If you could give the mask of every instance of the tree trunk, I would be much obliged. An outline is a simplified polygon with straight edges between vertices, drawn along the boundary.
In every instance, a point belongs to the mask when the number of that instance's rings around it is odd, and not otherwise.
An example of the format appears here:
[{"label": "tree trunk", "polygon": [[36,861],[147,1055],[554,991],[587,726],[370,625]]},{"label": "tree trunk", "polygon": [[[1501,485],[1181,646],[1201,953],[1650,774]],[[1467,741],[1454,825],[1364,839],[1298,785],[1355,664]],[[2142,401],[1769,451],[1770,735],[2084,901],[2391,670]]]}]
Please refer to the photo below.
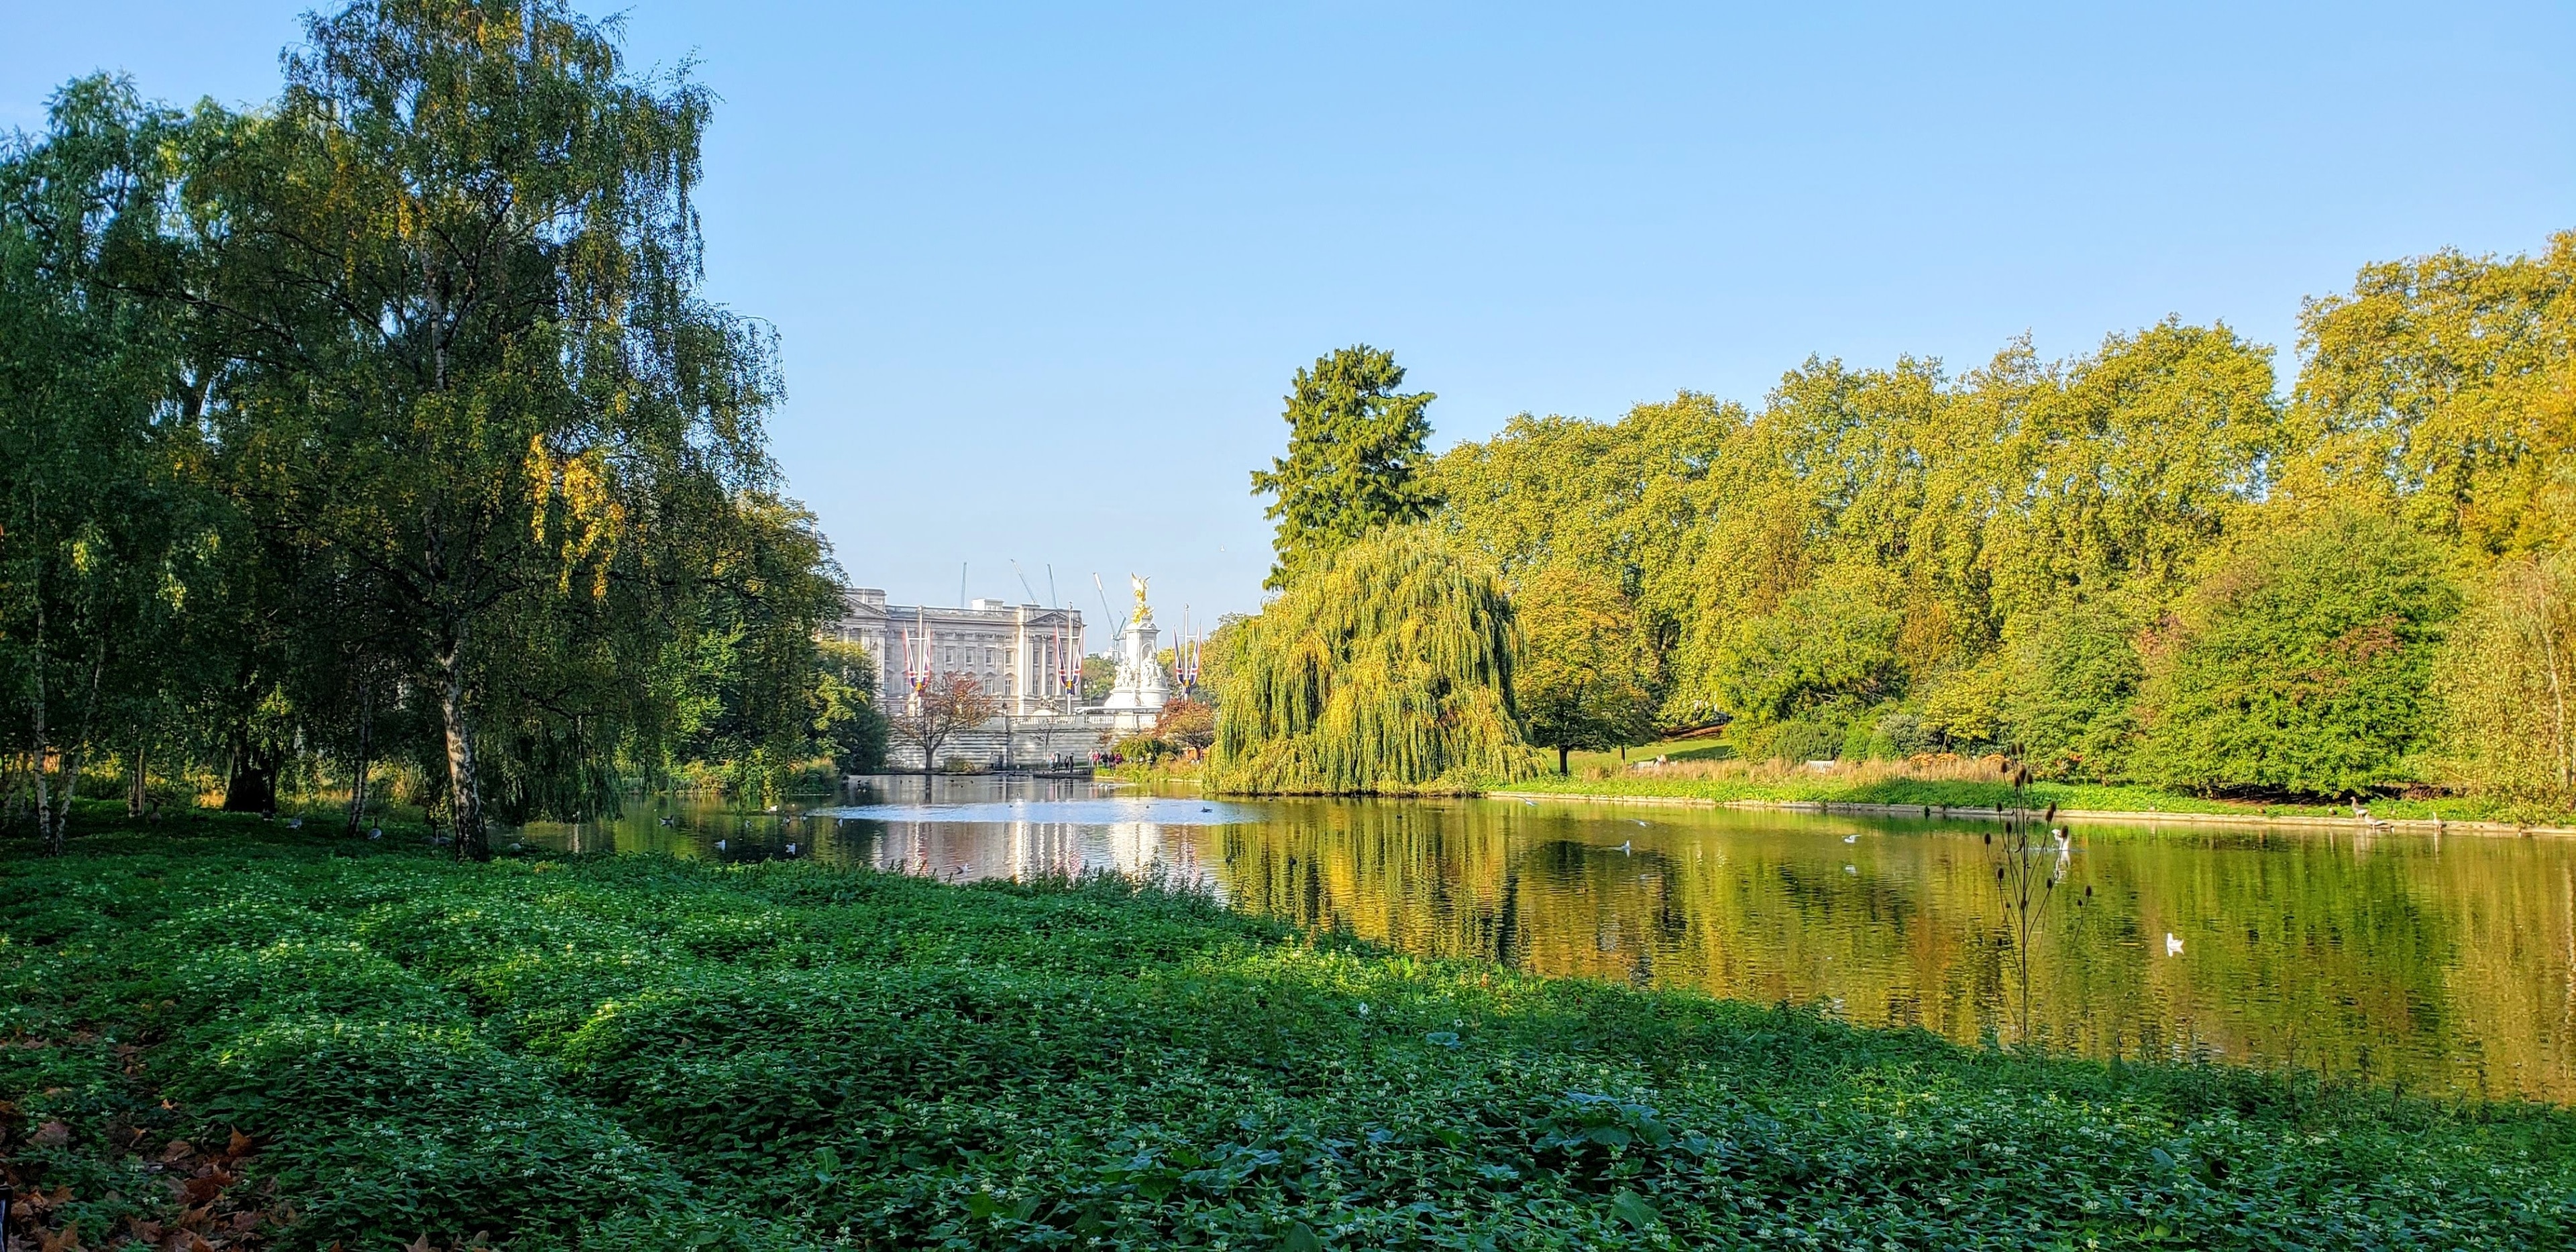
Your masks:
[{"label": "tree trunk", "polygon": [[491,854],[484,830],[471,726],[464,702],[463,659],[458,648],[451,646],[439,660],[445,676],[441,686],[441,702],[448,762],[455,857],[460,861],[488,861]]},{"label": "tree trunk", "polygon": [[1570,749],[1563,745],[1558,745],[1560,761],[1559,772],[1561,776],[1570,776],[1569,760],[1570,756]]},{"label": "tree trunk", "polygon": [[129,765],[129,782],[127,800],[129,818],[143,817],[148,806],[147,742],[138,735]]},{"label": "tree trunk", "polygon": [[2571,774],[2571,765],[2576,765],[2576,746],[2569,743],[2567,704],[2558,651],[2558,614],[2550,596],[2550,580],[2544,568],[2535,565],[2534,583],[2538,601],[2539,634],[2543,642],[2544,660],[2553,704],[2552,757],[2562,801],[2576,788],[2576,774]]},{"label": "tree trunk", "polygon": [[45,617],[40,597],[36,604],[32,675],[32,709],[34,744],[32,767],[34,801],[40,837],[47,855],[60,855],[64,849],[63,833],[53,817],[47,773],[49,751],[46,690],[44,678],[44,639]]},{"label": "tree trunk", "polygon": [[346,834],[353,838],[359,834],[368,800],[372,744],[372,706],[373,682],[371,678],[361,680],[360,689],[361,700],[351,794],[347,813]]},{"label": "tree trunk", "polygon": [[106,661],[106,648],[102,646],[94,650],[92,680],[75,737],[65,753],[65,774],[56,826],[55,842],[59,851],[62,827],[68,822],[68,813],[77,791],[85,746],[91,734]]}]

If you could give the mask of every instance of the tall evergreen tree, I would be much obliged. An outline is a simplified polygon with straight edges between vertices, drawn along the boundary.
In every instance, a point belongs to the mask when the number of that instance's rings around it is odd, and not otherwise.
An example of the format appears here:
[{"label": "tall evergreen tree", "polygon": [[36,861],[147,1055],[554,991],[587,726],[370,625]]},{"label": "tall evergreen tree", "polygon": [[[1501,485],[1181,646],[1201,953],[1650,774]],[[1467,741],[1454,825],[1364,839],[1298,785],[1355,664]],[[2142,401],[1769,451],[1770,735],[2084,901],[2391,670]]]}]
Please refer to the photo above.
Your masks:
[{"label": "tall evergreen tree", "polygon": [[1283,417],[1291,428],[1288,456],[1252,474],[1253,494],[1275,496],[1265,515],[1276,521],[1274,565],[1264,586],[1284,590],[1297,573],[1321,557],[1380,528],[1425,519],[1441,504],[1420,476],[1428,464],[1426,408],[1434,393],[1400,393],[1405,374],[1389,352],[1358,344],[1335,351],[1295,374]]}]

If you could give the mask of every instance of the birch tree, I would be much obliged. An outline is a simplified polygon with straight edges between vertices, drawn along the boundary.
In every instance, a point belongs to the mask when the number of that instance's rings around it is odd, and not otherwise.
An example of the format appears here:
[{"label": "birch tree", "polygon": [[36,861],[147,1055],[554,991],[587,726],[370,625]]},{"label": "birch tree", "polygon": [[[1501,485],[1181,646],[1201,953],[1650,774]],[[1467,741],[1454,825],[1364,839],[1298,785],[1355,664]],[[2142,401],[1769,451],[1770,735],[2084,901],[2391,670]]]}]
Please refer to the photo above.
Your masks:
[{"label": "birch tree", "polygon": [[[222,263],[185,297],[228,346],[231,376],[209,419],[219,428],[226,480],[261,526],[361,572],[391,626],[384,649],[417,672],[436,709],[457,855],[485,857],[487,742],[501,743],[539,774],[549,761],[595,764],[645,717],[651,663],[689,616],[673,609],[721,580],[706,549],[742,505],[773,490],[760,417],[779,392],[768,333],[703,299],[694,189],[710,97],[684,78],[645,80],[629,72],[609,32],[553,0],[379,0],[308,20],[308,44],[287,56],[284,98],[209,146],[187,197],[195,229],[222,248]],[[512,794],[542,808],[551,797],[521,784]]]}]

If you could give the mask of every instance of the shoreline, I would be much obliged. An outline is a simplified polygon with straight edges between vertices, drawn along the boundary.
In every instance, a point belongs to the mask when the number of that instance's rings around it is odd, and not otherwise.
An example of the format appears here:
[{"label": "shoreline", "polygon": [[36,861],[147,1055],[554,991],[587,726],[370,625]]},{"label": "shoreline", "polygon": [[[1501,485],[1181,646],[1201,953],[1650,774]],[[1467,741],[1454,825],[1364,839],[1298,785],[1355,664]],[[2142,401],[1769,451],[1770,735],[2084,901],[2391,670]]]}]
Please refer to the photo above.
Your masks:
[{"label": "shoreline", "polygon": [[[1598,794],[1499,790],[1479,793],[1481,798],[1530,801],[1554,800],[1580,803],[1764,810],[1962,821],[2000,820],[2005,810],[1984,806],[1889,804],[1854,802],[1741,799],[1720,801],[1701,797]],[[2073,820],[2153,825],[2172,823],[2200,825],[2287,826],[2322,828],[2361,827],[2359,819],[2338,816],[2059,809],[2059,817]],[[2527,825],[2484,821],[2449,821],[2437,818],[2373,819],[2368,828],[2395,831],[2461,832],[2492,836],[2576,838],[2576,827]]]},{"label": "shoreline", "polygon": [[[1982,1246],[2207,1244],[2328,1224],[2390,1247],[2431,1228],[2460,1248],[2560,1247],[2576,1205],[2575,1115],[2546,1096],[2280,1072],[2202,1046],[2112,1060],[1947,1037],[1921,1022],[1855,1025],[1825,1008],[1503,967],[1467,954],[1424,956],[1223,906],[1207,895],[1078,878],[975,891],[862,865],[503,857],[485,865],[222,813],[178,828],[96,820],[67,854],[0,864],[0,982],[18,1016],[0,1092],[52,1147],[20,1158],[21,1187],[84,1206],[37,1211],[39,1233],[247,1217],[302,1245],[390,1246],[420,1230],[481,1229],[569,1248],[818,1246],[947,1226],[999,1247],[1035,1244],[1089,1213],[1104,1244],[1325,1247],[1279,1231],[1330,1229],[1334,1246],[1411,1245],[1450,1232],[1490,1246],[1732,1246],[1769,1232]],[[962,1127],[1008,1126],[986,1156],[944,1157]],[[284,908],[304,940],[281,952],[273,928],[223,919]],[[182,1197],[149,1182],[181,1164],[224,1186]],[[133,1109],[152,1109],[149,1141],[233,1146],[161,1155],[132,1136]],[[1253,1168],[1318,1172],[1334,1186],[1272,1188]],[[1601,1174],[1630,1159],[1639,1180],[1605,1196]],[[274,1190],[223,1182],[242,1156]],[[817,1109],[847,1129],[816,1143]],[[1928,1226],[1922,1196],[1956,1196]]]}]

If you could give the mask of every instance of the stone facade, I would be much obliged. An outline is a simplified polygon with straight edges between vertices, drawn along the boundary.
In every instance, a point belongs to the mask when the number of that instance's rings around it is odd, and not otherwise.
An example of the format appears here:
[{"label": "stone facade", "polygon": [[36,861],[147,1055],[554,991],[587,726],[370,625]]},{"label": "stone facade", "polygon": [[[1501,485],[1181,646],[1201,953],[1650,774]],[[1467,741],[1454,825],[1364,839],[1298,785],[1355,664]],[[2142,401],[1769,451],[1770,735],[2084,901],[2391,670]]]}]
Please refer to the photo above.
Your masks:
[{"label": "stone facade", "polygon": [[1013,716],[1077,712],[1084,625],[1079,611],[979,598],[963,609],[888,604],[883,590],[858,587],[844,594],[844,614],[833,630],[837,639],[865,644],[877,662],[879,689],[891,703],[909,694],[908,674],[956,672],[973,676],[986,692],[1000,698],[1005,714]]},{"label": "stone facade", "polygon": [[[1080,611],[978,598],[965,608],[888,604],[883,590],[860,587],[844,594],[844,613],[831,632],[839,640],[864,644],[877,664],[878,687],[890,712],[900,712],[911,697],[911,677],[951,671],[969,675],[1000,701],[1002,713],[979,726],[957,732],[940,747],[941,763],[966,760],[987,768],[1040,768],[1060,757],[1083,759],[1106,746],[1114,727],[1111,716],[1079,704],[1083,625]],[[889,741],[887,767],[898,770],[923,769],[918,749],[897,737]]]}]

